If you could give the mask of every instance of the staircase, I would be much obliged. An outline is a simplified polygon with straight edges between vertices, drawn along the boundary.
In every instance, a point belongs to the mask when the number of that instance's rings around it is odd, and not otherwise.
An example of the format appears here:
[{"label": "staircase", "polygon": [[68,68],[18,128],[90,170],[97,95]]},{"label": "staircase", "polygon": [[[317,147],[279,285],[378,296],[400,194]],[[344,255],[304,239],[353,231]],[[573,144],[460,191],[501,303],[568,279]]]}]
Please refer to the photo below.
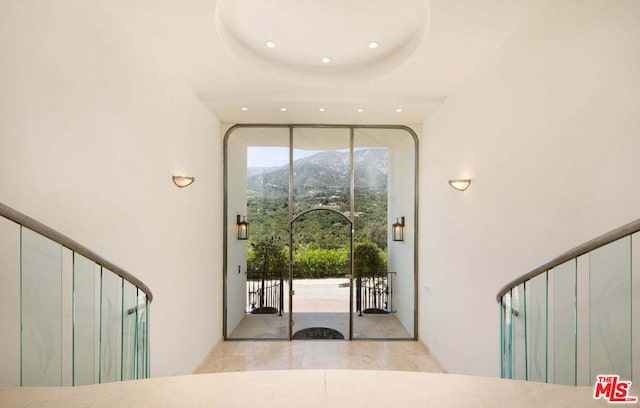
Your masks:
[{"label": "staircase", "polygon": [[501,335],[501,373],[503,378],[579,386],[593,386],[601,375],[617,375],[621,380],[640,381],[640,260],[640,220],[636,220],[579,246],[535,268],[502,288],[496,296],[500,309]]},{"label": "staircase", "polygon": [[146,285],[128,272],[106,260],[84,246],[35,220],[5,205],[0,202],[0,341],[0,386],[75,386],[145,378],[150,377],[149,348],[149,310],[153,295]]}]

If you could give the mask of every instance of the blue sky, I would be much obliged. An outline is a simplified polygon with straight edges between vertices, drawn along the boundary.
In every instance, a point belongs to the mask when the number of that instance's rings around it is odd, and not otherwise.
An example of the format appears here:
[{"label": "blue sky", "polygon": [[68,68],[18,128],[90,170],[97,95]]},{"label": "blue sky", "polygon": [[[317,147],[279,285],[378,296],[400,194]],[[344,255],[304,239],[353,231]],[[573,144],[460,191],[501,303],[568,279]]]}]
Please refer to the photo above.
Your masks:
[{"label": "blue sky", "polygon": [[[288,164],[289,158],[289,151],[288,147],[272,147],[250,146],[247,149],[247,167],[267,167],[282,166]],[[294,160],[314,155],[322,151],[323,150],[308,150],[294,149]],[[348,151],[348,149],[339,149],[343,151]],[[364,149],[362,148],[356,148],[355,150]]]},{"label": "blue sky", "polygon": [[[289,160],[289,151],[288,147],[267,147],[251,146],[247,148],[247,167],[263,167],[282,166],[288,164]],[[294,149],[294,158],[295,160],[313,155],[320,152],[316,150],[306,150]]]}]

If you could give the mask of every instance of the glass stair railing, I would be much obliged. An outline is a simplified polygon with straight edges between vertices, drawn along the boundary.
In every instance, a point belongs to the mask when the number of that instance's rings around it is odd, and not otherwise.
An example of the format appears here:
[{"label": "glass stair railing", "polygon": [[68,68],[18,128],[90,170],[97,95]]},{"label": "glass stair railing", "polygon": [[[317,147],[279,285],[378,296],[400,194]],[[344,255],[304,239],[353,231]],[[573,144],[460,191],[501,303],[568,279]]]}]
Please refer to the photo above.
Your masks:
[{"label": "glass stair railing", "polygon": [[598,375],[618,375],[622,381],[640,381],[640,259],[640,219],[577,247],[536,268],[502,288],[496,297],[500,307],[501,339],[501,377],[506,378],[579,386],[595,385]]},{"label": "glass stair railing", "polygon": [[0,386],[75,386],[146,378],[150,376],[149,353],[149,306],[153,297],[149,288],[135,277],[67,237],[0,203],[0,367]]}]

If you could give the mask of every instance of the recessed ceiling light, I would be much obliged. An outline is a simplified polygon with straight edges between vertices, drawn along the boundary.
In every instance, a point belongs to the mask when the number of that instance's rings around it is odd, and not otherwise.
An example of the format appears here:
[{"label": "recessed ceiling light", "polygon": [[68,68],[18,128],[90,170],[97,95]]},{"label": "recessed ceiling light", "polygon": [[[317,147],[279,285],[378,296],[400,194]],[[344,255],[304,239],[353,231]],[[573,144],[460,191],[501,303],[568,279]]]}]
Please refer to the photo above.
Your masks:
[{"label": "recessed ceiling light", "polygon": [[357,111],[358,112],[362,113],[363,111],[364,113],[364,109],[362,108],[358,108]]},{"label": "recessed ceiling light", "polygon": [[319,110],[317,111],[324,112],[325,112],[326,109],[322,107],[317,109]]},{"label": "recessed ceiling light", "polygon": [[243,111],[248,111],[248,108],[246,107],[241,107],[240,109]]},{"label": "recessed ceiling light", "polygon": [[331,61],[332,60],[328,57],[323,57],[321,61],[326,64],[330,63]]},{"label": "recessed ceiling light", "polygon": [[273,41],[270,40],[265,42],[265,46],[268,48],[274,48],[276,47],[276,43]]},{"label": "recessed ceiling light", "polygon": [[402,112],[404,110],[401,108],[397,108],[395,111],[398,113]]},{"label": "recessed ceiling light", "polygon": [[368,46],[370,49],[374,49],[378,47],[379,45],[379,43],[375,41],[371,41],[373,42],[369,42]]},{"label": "recessed ceiling light", "polygon": [[282,112],[286,112],[287,110],[287,108],[285,107],[281,107],[280,110]]}]

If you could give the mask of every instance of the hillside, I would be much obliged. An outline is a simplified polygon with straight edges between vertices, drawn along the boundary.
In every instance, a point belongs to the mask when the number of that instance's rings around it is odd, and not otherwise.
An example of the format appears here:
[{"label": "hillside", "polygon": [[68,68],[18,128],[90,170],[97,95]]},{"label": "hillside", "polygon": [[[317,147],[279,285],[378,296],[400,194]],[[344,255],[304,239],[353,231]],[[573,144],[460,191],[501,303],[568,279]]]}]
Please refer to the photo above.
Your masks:
[{"label": "hillside", "polygon": [[[329,189],[340,191],[349,189],[349,152],[343,151],[326,151],[294,161],[294,190],[297,195],[312,194]],[[387,149],[360,149],[355,151],[354,160],[356,189],[386,190],[387,178]],[[249,196],[258,195],[274,196],[287,195],[289,182],[289,169],[287,165],[281,167],[259,168],[247,168],[247,182]]]},{"label": "hillside", "polygon": [[[350,208],[349,201],[349,176],[350,170],[349,153],[344,151],[325,151],[294,161],[294,214],[307,209],[320,207],[329,208],[347,214]],[[360,149],[355,151],[354,159],[355,197],[355,240],[367,240],[373,242],[381,249],[386,249],[387,231],[387,149]],[[288,242],[288,205],[289,169],[286,165],[280,167],[258,168],[247,168],[247,179],[248,218],[251,224],[251,240],[264,240],[272,237],[285,246]],[[307,247],[340,248],[347,244],[344,237],[340,239],[326,226],[336,222],[335,216],[326,213],[308,217],[296,229],[301,233],[295,236],[296,243]]]}]

